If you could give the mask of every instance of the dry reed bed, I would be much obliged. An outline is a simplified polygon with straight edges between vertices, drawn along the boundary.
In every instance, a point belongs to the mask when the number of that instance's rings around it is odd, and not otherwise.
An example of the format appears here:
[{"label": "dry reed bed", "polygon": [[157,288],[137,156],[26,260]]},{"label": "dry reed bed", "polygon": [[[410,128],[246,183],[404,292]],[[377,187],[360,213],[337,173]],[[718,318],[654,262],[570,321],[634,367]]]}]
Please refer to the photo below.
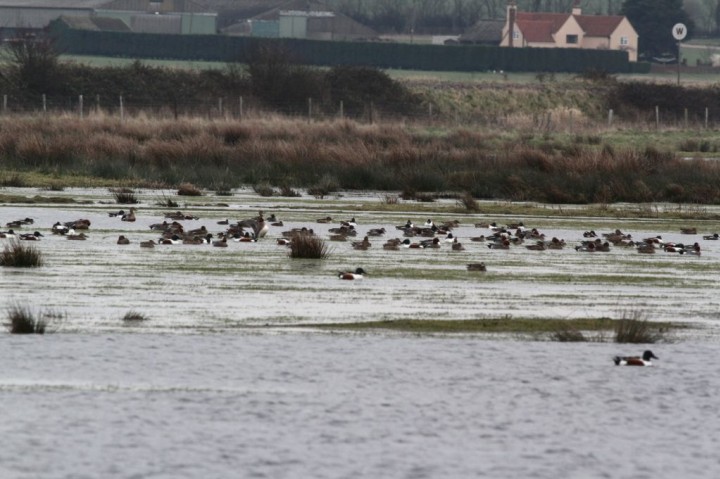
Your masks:
[{"label": "dry reed bed", "polygon": [[545,201],[559,203],[668,201],[702,203],[720,203],[720,162],[699,160],[684,161],[671,152],[651,148],[616,147],[601,143],[594,135],[569,137],[490,131],[478,132],[460,128],[443,131],[420,130],[398,124],[366,125],[348,121],[310,123],[278,118],[242,121],[211,121],[202,119],[160,120],[140,116],[122,121],[100,115],[82,120],[70,117],[16,117],[0,119],[0,169],[11,171],[37,171],[59,175],[79,174],[115,180],[122,179],[141,184],[164,184],[174,186],[187,181],[210,189],[221,183],[229,187],[266,182],[274,186],[310,187],[330,177],[341,189],[358,189],[468,192],[478,198]]}]

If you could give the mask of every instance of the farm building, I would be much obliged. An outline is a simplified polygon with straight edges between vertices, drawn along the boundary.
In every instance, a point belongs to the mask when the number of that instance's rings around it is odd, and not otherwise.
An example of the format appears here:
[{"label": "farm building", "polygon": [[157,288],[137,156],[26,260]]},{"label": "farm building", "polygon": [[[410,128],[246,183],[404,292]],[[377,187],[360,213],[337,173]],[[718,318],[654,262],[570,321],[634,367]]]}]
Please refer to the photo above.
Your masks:
[{"label": "farm building", "polygon": [[500,46],[513,48],[524,47],[599,49],[620,50],[627,51],[631,62],[637,61],[638,34],[625,16],[583,15],[578,0],[575,0],[571,13],[535,13],[519,12],[513,0],[507,5],[507,13]]}]

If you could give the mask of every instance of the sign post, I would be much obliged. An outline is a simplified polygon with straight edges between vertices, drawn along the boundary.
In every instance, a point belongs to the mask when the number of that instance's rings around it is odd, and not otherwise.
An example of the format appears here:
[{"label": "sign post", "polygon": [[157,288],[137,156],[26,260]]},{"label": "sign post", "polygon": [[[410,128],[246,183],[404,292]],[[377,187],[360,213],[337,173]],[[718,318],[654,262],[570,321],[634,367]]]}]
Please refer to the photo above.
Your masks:
[{"label": "sign post", "polygon": [[672,28],[672,35],[677,41],[677,84],[680,85],[680,70],[681,42],[687,35],[687,27],[682,23],[676,23]]}]

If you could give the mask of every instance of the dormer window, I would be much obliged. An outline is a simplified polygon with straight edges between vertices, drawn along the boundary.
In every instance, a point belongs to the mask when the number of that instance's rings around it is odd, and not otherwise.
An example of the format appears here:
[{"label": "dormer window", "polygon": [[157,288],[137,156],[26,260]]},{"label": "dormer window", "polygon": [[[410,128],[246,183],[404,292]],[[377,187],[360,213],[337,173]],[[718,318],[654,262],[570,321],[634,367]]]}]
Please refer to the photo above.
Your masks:
[{"label": "dormer window", "polygon": [[566,43],[569,44],[578,44],[578,35],[572,34],[574,35],[569,34],[567,35],[566,36]]}]

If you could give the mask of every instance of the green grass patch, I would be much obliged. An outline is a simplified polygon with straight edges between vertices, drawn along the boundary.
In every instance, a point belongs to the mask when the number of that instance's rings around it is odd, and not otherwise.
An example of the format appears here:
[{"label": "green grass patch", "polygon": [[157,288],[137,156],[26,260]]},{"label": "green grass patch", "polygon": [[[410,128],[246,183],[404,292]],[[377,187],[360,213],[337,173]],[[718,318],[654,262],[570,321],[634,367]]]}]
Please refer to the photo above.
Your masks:
[{"label": "green grass patch", "polygon": [[[460,320],[418,320],[408,319],[347,323],[313,324],[293,325],[293,327],[302,327],[329,330],[364,331],[374,331],[383,330],[422,334],[437,333],[515,333],[522,334],[553,333],[561,329],[569,328],[580,331],[603,332],[611,332],[615,330],[616,321],[608,318],[588,319],[568,319],[526,318],[507,318]],[[659,328],[670,329],[682,328],[687,326],[670,323],[652,323]]]}]

